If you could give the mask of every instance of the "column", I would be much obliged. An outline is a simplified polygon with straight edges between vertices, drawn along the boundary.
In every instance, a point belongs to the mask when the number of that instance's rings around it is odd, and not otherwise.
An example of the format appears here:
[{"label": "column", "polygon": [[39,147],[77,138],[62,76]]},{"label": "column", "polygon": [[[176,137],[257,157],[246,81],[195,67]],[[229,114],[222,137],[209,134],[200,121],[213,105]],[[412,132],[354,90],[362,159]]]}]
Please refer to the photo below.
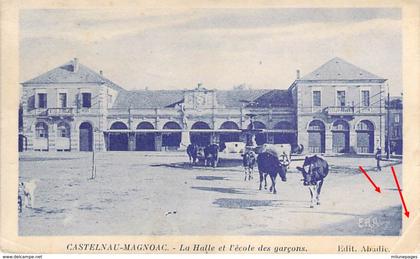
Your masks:
[{"label": "column", "polygon": [[155,136],[155,151],[161,151],[162,149],[162,134],[160,133],[156,133]]},{"label": "column", "polygon": [[128,141],[128,150],[131,151],[135,151],[136,149],[136,136],[134,132],[130,132],[129,134]]},{"label": "column", "polygon": [[357,134],[355,130],[354,131],[352,126],[350,130],[350,131],[349,135],[350,133],[349,139],[350,137],[349,142],[350,148],[349,152],[352,153],[357,153]]},{"label": "column", "polygon": [[330,154],[332,153],[332,132],[330,130],[326,129],[325,134],[325,153]]},{"label": "column", "polygon": [[57,135],[57,124],[53,123],[52,125],[48,124],[49,131],[48,134],[48,150],[51,151],[56,151],[56,147],[55,142]]},{"label": "column", "polygon": [[190,143],[191,145],[189,133],[188,131],[182,131],[181,134],[181,141],[179,150],[185,150],[188,146]]}]

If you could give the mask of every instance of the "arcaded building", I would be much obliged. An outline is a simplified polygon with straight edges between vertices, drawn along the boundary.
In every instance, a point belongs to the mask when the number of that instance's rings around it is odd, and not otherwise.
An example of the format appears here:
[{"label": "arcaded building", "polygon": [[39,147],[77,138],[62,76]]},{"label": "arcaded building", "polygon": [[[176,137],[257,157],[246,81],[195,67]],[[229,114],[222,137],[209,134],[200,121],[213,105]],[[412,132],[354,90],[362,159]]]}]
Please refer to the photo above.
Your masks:
[{"label": "arcaded building", "polygon": [[222,144],[226,142],[245,142],[252,117],[254,129],[260,130],[255,139],[258,145],[265,143],[289,143],[295,146],[301,143],[306,151],[316,153],[340,153],[347,152],[370,153],[384,144],[385,121],[382,117],[384,113],[381,89],[386,80],[354,66],[341,59],[335,58],[308,75],[297,78],[287,90],[275,89],[248,89],[240,86],[230,90],[208,89],[201,85],[185,90],[150,90],[128,91],[106,78],[101,71],[97,72],[79,63],[77,59],[72,60],[37,77],[22,83],[22,98],[23,124],[21,133],[25,140],[24,150],[33,151],[150,151],[173,150],[184,148],[191,142],[202,146],[212,143]]}]

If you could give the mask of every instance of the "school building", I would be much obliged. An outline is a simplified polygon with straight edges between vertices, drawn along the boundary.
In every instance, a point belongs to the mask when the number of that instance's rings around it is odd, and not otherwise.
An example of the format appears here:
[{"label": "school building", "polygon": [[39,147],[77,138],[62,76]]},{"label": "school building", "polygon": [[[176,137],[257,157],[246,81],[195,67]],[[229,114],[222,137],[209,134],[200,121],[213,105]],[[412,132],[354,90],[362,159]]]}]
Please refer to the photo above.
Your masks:
[{"label": "school building", "polygon": [[37,77],[22,83],[22,129],[19,136],[24,140],[22,150],[35,151],[149,151],[173,150],[186,147],[190,143],[203,144],[246,141],[246,129],[250,128],[251,120],[254,129],[258,129],[255,139],[258,145],[265,143],[289,143],[295,146],[299,144],[303,145],[305,151],[313,153],[373,153],[377,147],[385,147],[385,119],[384,84],[386,80],[353,65],[339,58],[334,58],[312,72],[302,77],[298,70],[296,79],[288,89],[249,89],[245,87],[237,87],[230,90],[208,89],[200,85],[187,90],[142,90],[128,91],[106,78],[101,70],[97,72],[81,64],[78,59],[72,60]]}]

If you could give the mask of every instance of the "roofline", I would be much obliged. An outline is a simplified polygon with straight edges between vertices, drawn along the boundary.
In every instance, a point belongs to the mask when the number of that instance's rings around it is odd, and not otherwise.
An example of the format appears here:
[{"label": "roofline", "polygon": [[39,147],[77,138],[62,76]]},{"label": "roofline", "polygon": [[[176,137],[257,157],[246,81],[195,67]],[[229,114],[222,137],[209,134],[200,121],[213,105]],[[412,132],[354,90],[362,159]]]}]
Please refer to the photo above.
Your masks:
[{"label": "roofline", "polygon": [[388,80],[389,79],[337,79],[331,80],[333,79],[317,80],[300,79],[296,79],[293,83],[289,88],[290,88],[296,84],[297,82],[310,83],[336,83],[336,82],[340,83],[345,82],[377,82],[382,83]]}]

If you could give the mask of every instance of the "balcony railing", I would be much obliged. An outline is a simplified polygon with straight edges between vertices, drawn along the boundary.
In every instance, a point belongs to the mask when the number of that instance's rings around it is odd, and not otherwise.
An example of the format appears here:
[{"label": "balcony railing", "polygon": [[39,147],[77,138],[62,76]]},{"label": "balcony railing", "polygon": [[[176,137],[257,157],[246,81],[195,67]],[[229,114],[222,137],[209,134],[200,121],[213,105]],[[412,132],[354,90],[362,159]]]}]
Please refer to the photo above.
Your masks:
[{"label": "balcony railing", "polygon": [[47,116],[73,116],[73,108],[48,108],[47,111]]},{"label": "balcony railing", "polygon": [[326,109],[328,115],[353,115],[354,113],[354,106],[331,106]]}]

